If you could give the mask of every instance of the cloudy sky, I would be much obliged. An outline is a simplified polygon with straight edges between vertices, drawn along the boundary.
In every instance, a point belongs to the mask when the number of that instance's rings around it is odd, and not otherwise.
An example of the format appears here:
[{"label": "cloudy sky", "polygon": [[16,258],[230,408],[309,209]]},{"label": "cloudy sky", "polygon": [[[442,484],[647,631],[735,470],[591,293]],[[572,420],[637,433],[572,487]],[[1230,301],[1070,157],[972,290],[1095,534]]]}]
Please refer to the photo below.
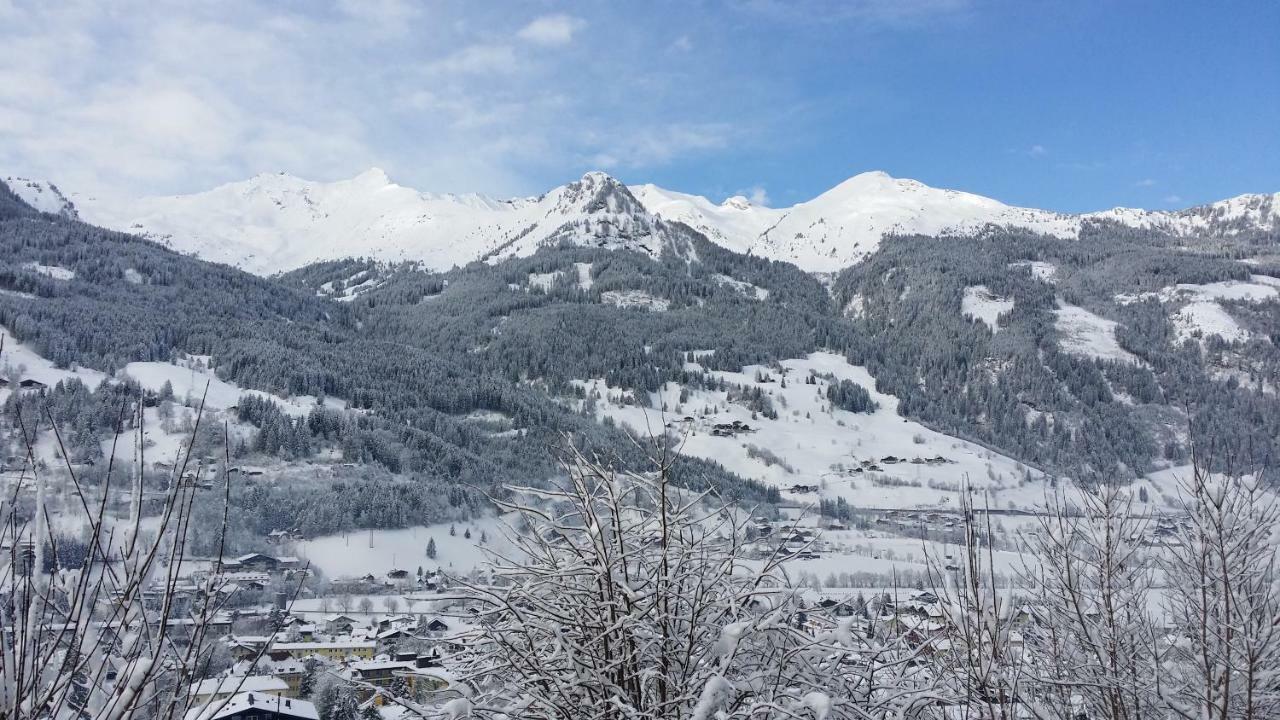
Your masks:
[{"label": "cloudy sky", "polygon": [[1246,192],[1280,192],[1280,3],[1272,2],[909,0],[662,2],[450,2],[443,0],[310,0],[218,3],[0,0],[0,174],[48,178],[70,192],[148,194],[188,193],[262,172],[284,171],[318,180],[340,179],[377,165],[403,184],[434,191],[475,191],[504,196],[539,192],[598,168],[631,183],[650,182],[719,199],[738,192],[778,206],[809,198],[857,172],[874,169],[1026,205],[1073,211],[1128,205],[1156,207],[1183,206]]}]

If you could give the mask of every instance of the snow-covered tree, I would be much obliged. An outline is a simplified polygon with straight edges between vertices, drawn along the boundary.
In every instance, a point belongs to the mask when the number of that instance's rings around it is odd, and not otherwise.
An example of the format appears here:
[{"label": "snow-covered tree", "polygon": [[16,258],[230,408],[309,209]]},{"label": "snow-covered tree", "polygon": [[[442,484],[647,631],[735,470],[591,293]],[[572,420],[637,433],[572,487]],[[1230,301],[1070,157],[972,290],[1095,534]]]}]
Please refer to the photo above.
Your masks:
[{"label": "snow-covered tree", "polygon": [[1280,541],[1280,509],[1263,476],[1256,471],[1237,473],[1228,462],[1223,473],[1212,473],[1197,464],[1196,471],[1181,486],[1181,509],[1187,519],[1175,535],[1179,550],[1163,555],[1161,565],[1167,584],[1164,609],[1172,626],[1164,638],[1159,693],[1171,716],[1194,720],[1209,718],[1253,720],[1280,716],[1280,592],[1277,588],[1277,545]]},{"label": "snow-covered tree", "polygon": [[[187,691],[192,682],[223,665],[210,632],[218,604],[200,602],[179,588],[178,571],[186,552],[195,489],[188,483],[171,483],[158,518],[143,518],[143,478],[140,472],[111,472],[99,486],[83,484],[70,464],[59,475],[32,461],[36,454],[29,440],[20,480],[35,487],[34,512],[0,498],[0,541],[9,550],[0,557],[0,717],[55,719],[91,717],[112,720],[146,717],[181,717],[192,704]],[[47,501],[54,483],[63,481],[85,515],[87,551],[75,566],[64,565],[46,549],[56,548],[57,538],[51,527]],[[135,427],[133,455],[144,460],[142,398],[131,398],[119,412],[118,428]],[[110,523],[105,508],[110,492],[119,487],[130,500],[130,513],[124,522]],[[62,439],[46,407],[46,428],[29,427],[27,437],[50,431],[60,446]],[[221,589],[217,576],[210,576],[196,594],[213,599]],[[178,458],[176,474],[200,467],[188,455]],[[201,423],[201,412],[196,413],[193,429]],[[122,448],[110,458],[129,453]]]},{"label": "snow-covered tree", "polygon": [[814,609],[805,610],[798,591],[782,569],[780,557],[749,561],[742,546],[747,515],[707,494],[680,489],[671,478],[672,457],[655,450],[653,473],[624,473],[570,446],[565,461],[565,482],[554,488],[513,487],[500,509],[516,515],[524,532],[508,532],[513,549],[492,560],[493,584],[468,586],[472,597],[481,600],[475,658],[458,676],[474,693],[442,710],[445,716],[552,718],[861,718],[889,716],[891,710],[929,706],[929,680],[909,662],[915,654],[896,645],[873,657],[868,665],[881,673],[873,677],[850,661],[869,648],[850,618],[836,618]]}]

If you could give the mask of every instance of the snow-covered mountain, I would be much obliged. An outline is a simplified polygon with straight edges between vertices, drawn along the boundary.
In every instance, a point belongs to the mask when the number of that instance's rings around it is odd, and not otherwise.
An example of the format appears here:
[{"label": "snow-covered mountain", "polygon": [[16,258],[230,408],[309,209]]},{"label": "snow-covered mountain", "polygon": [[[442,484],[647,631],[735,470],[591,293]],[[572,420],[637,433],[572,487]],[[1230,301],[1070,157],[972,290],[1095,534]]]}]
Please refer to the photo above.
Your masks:
[{"label": "snow-covered mountain", "polygon": [[597,171],[538,197],[500,200],[483,196],[424,193],[393,183],[382,170],[372,169],[351,179],[330,183],[306,181],[286,174],[265,174],[193,195],[145,198],[123,206],[81,200],[81,211],[88,222],[147,236],[180,251],[264,275],[287,270],[319,261],[347,257],[369,257],[386,261],[418,261],[428,268],[445,269],[477,260],[529,255],[544,245],[563,242],[602,247],[625,247],[658,255],[675,238],[665,223],[645,209],[621,183]]},{"label": "snow-covered mountain", "polygon": [[868,172],[854,176],[812,200],[781,209],[754,206],[739,196],[716,206],[700,197],[673,193],[649,184],[636,189],[637,197],[660,216],[685,222],[732,249],[793,263],[808,271],[829,272],[854,264],[877,250],[882,236],[891,233],[917,233],[930,235],[978,229],[988,224],[1012,225],[1066,237],[1074,235],[1080,223],[1070,216],[1039,210],[1011,207],[989,198],[951,190],[936,189],[913,180],[894,178],[882,172]]},{"label": "snow-covered mountain", "polygon": [[1274,230],[1280,228],[1280,195],[1245,195],[1204,206],[1170,212],[1120,208],[1076,215],[1006,205],[990,198],[958,191],[934,188],[913,180],[894,178],[882,172],[866,172],[853,177],[812,200],[786,208],[759,207],[738,196],[718,205],[702,197],[673,192],[649,184],[631,188],[649,210],[666,219],[683,221],[729,249],[789,262],[811,272],[831,272],[853,265],[876,251],[883,236],[892,233],[934,235],[977,230],[991,224],[1024,228],[1064,238],[1075,238],[1085,220],[1108,220],[1131,226],[1155,228],[1182,235],[1228,235],[1249,229]]},{"label": "snow-covered mountain", "polygon": [[664,220],[685,223],[728,249],[793,263],[811,272],[833,272],[873,254],[886,233],[914,233],[930,235],[974,231],[990,224],[1024,228],[1073,239],[1087,220],[1107,220],[1188,235],[1228,235],[1249,229],[1280,230],[1280,195],[1245,195],[1204,206],[1174,212],[1121,209],[1075,215],[1011,206],[989,198],[874,172],[860,173],[813,199],[787,208],[762,207],[736,196],[721,203],[647,184],[628,187],[597,171],[538,197],[501,200],[483,196],[423,193],[393,182],[377,168],[349,180],[328,183],[307,181],[285,174],[266,174],[192,195],[147,198],[113,205],[86,198],[78,201],[81,215],[92,223],[149,236],[181,251],[267,275],[327,259],[360,256],[390,261],[412,260],[437,270],[477,260],[530,254],[545,244],[560,242],[641,249],[657,255],[673,236]]},{"label": "snow-covered mountain", "polygon": [[3,181],[19,198],[38,211],[62,216],[72,219],[78,219],[76,207],[54,184],[48,182],[19,177],[4,177]]}]

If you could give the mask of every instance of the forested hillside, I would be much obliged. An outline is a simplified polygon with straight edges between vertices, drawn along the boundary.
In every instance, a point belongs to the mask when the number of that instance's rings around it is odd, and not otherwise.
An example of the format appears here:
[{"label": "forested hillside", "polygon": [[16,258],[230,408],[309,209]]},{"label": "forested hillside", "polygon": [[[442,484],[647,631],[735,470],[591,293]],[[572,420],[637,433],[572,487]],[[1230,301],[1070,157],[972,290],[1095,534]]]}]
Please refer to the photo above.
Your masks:
[{"label": "forested hillside", "polygon": [[[1188,456],[1187,416],[1201,437],[1259,464],[1277,465],[1280,406],[1276,396],[1280,307],[1273,235],[1256,233],[1199,243],[1109,223],[1090,223],[1075,241],[1006,228],[953,237],[890,237],[864,262],[824,279],[785,263],[730,252],[678,223],[667,228],[689,250],[661,255],[564,243],[527,257],[472,264],[443,273],[358,259],[324,261],[269,280],[181,255],[142,239],[34,211],[0,188],[0,325],[60,365],[81,364],[111,373],[131,361],[206,354],[220,378],[277,394],[343,398],[351,412],[317,411],[300,420],[258,404],[242,403],[241,416],[267,438],[250,449],[302,460],[323,446],[337,447],[346,461],[379,466],[399,479],[469,489],[445,494],[451,505],[469,513],[504,479],[536,481],[556,472],[550,450],[562,432],[573,432],[588,446],[638,464],[642,453],[625,435],[570,400],[586,400],[582,382],[595,378],[631,392],[630,402],[647,407],[663,383],[724,390],[766,418],[778,412],[761,387],[726,388],[712,374],[833,350],[871,371],[880,391],[901,398],[900,413],[947,433],[978,441],[1049,472],[1093,482],[1124,481]],[[687,482],[714,484],[730,496],[776,501],[778,492],[706,462],[686,460]],[[109,415],[97,411],[77,426],[83,439],[107,431]],[[393,514],[372,509],[339,524],[397,524]],[[297,524],[311,511],[296,509],[287,517],[252,521],[259,528]],[[845,408],[866,401],[853,384],[828,398]],[[1227,316],[1229,329],[1203,325],[1206,310]]]},{"label": "forested hillside", "polygon": [[[302,423],[296,431],[324,437],[339,445],[347,461],[377,464],[398,475],[469,488],[466,493],[449,493],[450,502],[480,508],[485,494],[512,477],[533,483],[556,472],[551,450],[565,431],[627,463],[642,461],[642,452],[621,433],[564,409],[539,388],[515,382],[460,355],[445,323],[408,343],[396,333],[365,325],[358,308],[324,299],[286,284],[177,254],[146,240],[31,210],[0,184],[0,326],[60,366],[81,365],[111,373],[134,360],[166,361],[183,353],[207,355],[219,376],[247,387],[278,393],[343,398],[356,410],[337,423]],[[688,484],[714,484],[727,495],[769,500],[770,492],[702,461],[686,460],[681,470]],[[74,414],[82,431],[106,435],[114,415],[88,411]],[[477,410],[498,413],[506,418],[504,432],[466,417]],[[282,444],[271,449],[291,456],[298,444]],[[75,397],[85,391],[70,387],[49,392]],[[22,400],[15,395],[8,404],[12,413]],[[297,502],[324,502],[313,496]]]}]

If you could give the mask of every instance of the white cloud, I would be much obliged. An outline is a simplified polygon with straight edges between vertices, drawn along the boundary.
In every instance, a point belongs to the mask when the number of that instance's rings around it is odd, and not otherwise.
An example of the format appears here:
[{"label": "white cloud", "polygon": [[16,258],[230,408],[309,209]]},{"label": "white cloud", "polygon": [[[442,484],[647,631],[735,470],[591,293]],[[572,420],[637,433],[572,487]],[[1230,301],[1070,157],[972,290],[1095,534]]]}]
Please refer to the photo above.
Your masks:
[{"label": "white cloud", "polygon": [[1027,154],[1031,157],[1036,158],[1042,157],[1048,154],[1048,151],[1046,147],[1040,144],[1034,144],[1027,150]]},{"label": "white cloud", "polygon": [[[588,21],[569,15],[540,16],[517,31],[502,11],[477,5],[423,4],[406,0],[333,0],[329,7],[246,0],[232,13],[218,6],[127,0],[114,3],[39,3],[8,6],[0,2],[0,173],[51,179],[69,192],[103,196],[194,192],[263,172],[283,171],[320,181],[350,177],[376,164],[407,185],[435,191],[478,191],[497,195],[537,193],[590,167],[626,168],[651,167],[720,151],[750,117],[723,124],[711,102],[689,102],[690,70],[679,60],[680,75],[604,55],[587,64],[573,53],[543,53],[545,47],[603,41],[583,32]],[[659,63],[672,37],[665,29],[650,36],[634,33],[627,36]]]},{"label": "white cloud", "polygon": [[564,14],[554,14],[537,18],[522,28],[517,34],[519,38],[538,45],[549,46],[562,46],[571,43],[574,35],[586,26],[586,22],[579,18]]},{"label": "white cloud", "polygon": [[661,125],[644,127],[630,132],[601,136],[601,142],[607,146],[592,156],[593,160],[610,160],[609,164],[600,167],[627,167],[638,168],[662,165],[677,159],[686,154],[726,148],[733,130],[729,125],[718,123],[693,124],[685,123],[669,123]]},{"label": "white cloud", "polygon": [[1175,194],[1171,194],[1164,197],[1163,202],[1170,205],[1174,205],[1179,204],[1183,202],[1183,198],[1180,196]]},{"label": "white cloud", "polygon": [[510,46],[494,44],[470,45],[442,59],[428,64],[427,69],[430,73],[464,74],[488,74],[492,73],[507,74],[516,72],[521,66],[514,49]]},{"label": "white cloud", "polygon": [[1136,182],[1135,185],[1137,187],[1144,187],[1142,188],[1151,187],[1157,185],[1157,180],[1150,178],[1145,178]]},{"label": "white cloud", "polygon": [[737,195],[745,196],[754,205],[768,207],[770,204],[770,198],[765,188],[761,185],[757,184],[745,189],[737,191]]}]

